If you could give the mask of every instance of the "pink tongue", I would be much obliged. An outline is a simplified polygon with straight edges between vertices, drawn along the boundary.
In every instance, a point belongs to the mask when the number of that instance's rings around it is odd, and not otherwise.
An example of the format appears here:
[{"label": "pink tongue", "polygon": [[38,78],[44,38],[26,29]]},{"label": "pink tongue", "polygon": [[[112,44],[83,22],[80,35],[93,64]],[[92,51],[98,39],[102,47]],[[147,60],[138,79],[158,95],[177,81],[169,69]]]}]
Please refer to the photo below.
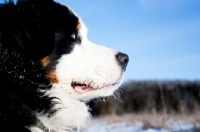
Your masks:
[{"label": "pink tongue", "polygon": [[75,86],[74,88],[76,92],[81,93],[83,93],[89,90],[89,88],[85,86]]}]

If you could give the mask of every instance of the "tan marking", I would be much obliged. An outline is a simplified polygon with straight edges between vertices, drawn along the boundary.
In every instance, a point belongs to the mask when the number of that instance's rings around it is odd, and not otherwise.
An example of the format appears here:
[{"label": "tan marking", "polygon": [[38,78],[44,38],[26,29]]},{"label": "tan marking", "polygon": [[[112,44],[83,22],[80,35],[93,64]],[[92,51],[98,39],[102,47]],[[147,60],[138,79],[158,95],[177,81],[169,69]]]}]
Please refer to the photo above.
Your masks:
[{"label": "tan marking", "polygon": [[55,83],[58,84],[58,81],[55,71],[52,72],[46,75],[46,79],[47,77],[49,79],[51,83]]},{"label": "tan marking", "polygon": [[80,20],[77,24],[77,29],[80,30],[81,28],[81,24]]},{"label": "tan marking", "polygon": [[41,63],[44,68],[45,67],[50,63],[50,61],[49,56],[46,57],[41,60]]}]

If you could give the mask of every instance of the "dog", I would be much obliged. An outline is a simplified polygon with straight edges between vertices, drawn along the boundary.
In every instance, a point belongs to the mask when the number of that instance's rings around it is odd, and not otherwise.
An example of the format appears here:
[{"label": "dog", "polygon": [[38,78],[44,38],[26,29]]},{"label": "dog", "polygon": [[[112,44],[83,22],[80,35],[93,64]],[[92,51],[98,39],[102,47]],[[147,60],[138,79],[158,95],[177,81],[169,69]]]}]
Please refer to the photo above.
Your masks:
[{"label": "dog", "polygon": [[87,38],[87,28],[79,17],[68,7],[52,0],[19,0],[15,3],[11,0],[0,5],[0,82],[1,86],[0,99],[0,132],[44,132],[48,131],[55,132],[64,132],[76,130],[79,131],[84,127],[90,117],[90,109],[85,103],[94,98],[110,96],[119,88],[122,83],[125,70],[129,60],[128,55],[90,42]]}]

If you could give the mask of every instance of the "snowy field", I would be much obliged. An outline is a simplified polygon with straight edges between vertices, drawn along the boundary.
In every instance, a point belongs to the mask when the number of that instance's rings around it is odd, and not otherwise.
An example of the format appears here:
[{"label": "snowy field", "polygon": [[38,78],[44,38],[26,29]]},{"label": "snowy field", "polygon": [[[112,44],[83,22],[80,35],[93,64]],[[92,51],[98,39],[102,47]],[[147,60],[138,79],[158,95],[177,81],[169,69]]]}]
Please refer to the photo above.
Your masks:
[{"label": "snowy field", "polygon": [[[198,131],[194,125],[189,123],[189,122],[184,121],[180,121],[178,122],[169,122],[165,125],[168,125],[168,129],[164,128],[152,128],[144,129],[144,124],[142,122],[138,122],[134,124],[131,126],[127,125],[127,123],[123,122],[115,124],[108,124],[105,122],[100,122],[102,123],[97,122],[93,122],[91,126],[87,129],[81,132],[170,132],[168,131],[175,132],[198,132]],[[170,125],[172,126],[169,126]]]},{"label": "snowy field", "polygon": [[[88,124],[87,129],[80,131],[83,132],[200,132],[200,124],[195,124],[185,120],[176,120],[176,121],[169,119],[165,121],[163,121],[162,126],[159,123],[157,124],[156,125],[154,121],[150,122],[150,124],[155,124],[153,125],[148,125],[145,123],[141,121],[134,121],[134,124],[133,122],[129,120],[130,121],[124,120],[126,121],[122,121],[124,117],[121,117],[121,120],[117,120],[117,121],[111,117],[106,117],[108,118],[96,119],[95,118],[90,121],[90,124]],[[113,121],[111,124],[111,120]],[[158,125],[157,127],[155,126]],[[158,127],[159,126],[161,127]]]}]

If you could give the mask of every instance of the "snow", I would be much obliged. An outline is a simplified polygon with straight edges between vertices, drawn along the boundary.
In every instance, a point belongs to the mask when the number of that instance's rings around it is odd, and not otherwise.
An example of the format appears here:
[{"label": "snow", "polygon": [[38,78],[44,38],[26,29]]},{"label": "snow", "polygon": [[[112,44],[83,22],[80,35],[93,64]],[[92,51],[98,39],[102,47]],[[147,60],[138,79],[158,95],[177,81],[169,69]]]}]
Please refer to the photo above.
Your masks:
[{"label": "snow", "polygon": [[166,126],[170,128],[171,128],[172,131],[184,131],[193,130],[195,127],[196,126],[188,122],[183,120],[177,121],[168,120],[170,121],[166,122]]},{"label": "snow", "polygon": [[104,121],[103,122],[95,121],[91,122],[89,127],[81,132],[197,132],[196,128],[195,130],[195,125],[194,125],[189,122],[182,120],[178,121],[174,121],[170,120],[165,123],[165,128],[152,128],[144,129],[144,125],[143,122],[136,122],[136,123],[131,125],[131,126],[126,122],[122,122],[110,124],[108,122]]}]

